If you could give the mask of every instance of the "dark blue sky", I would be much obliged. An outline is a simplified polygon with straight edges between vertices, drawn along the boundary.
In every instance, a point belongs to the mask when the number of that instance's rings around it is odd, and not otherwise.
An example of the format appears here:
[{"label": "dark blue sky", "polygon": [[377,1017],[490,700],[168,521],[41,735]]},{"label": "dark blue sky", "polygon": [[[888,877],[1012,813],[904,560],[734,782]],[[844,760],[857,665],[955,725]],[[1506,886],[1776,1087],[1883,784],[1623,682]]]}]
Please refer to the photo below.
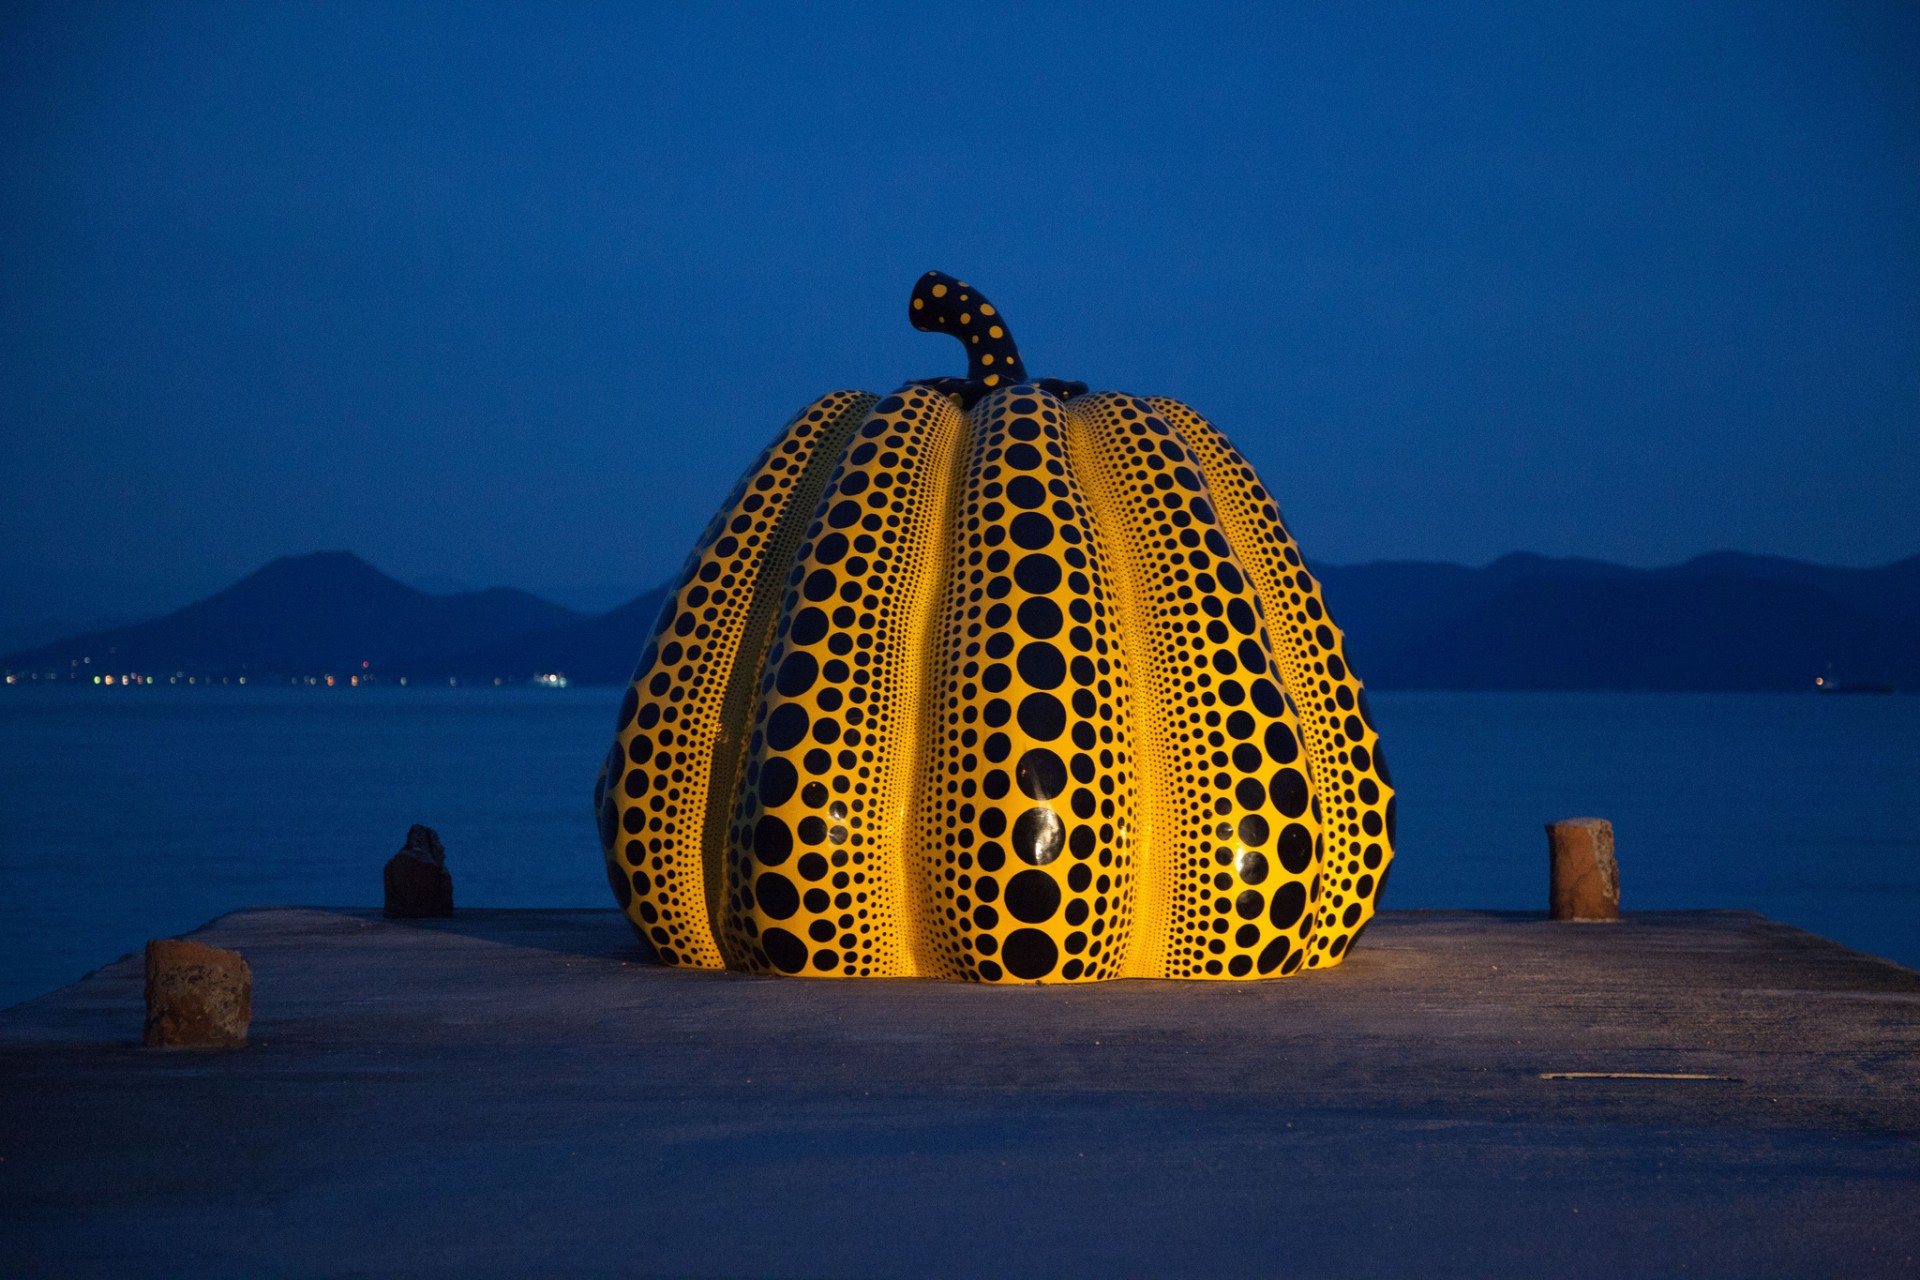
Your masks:
[{"label": "dark blue sky", "polygon": [[1007,314],[1033,372],[1186,399],[1231,433],[1277,491],[1310,556],[1343,563],[1386,557],[1481,561],[1515,548],[1659,564],[1723,546],[1862,565],[1920,551],[1920,10],[1903,3],[1542,6],[1512,4],[1203,8],[1165,5],[725,8],[570,7],[9,5],[0,16],[0,583],[23,612],[51,579],[131,592],[214,587],[276,554],[345,546],[402,577],[516,585],[606,603],[668,574],[737,472],[792,409],[826,390],[963,370],[960,349],[904,323],[911,281],[931,266],[971,279]]}]

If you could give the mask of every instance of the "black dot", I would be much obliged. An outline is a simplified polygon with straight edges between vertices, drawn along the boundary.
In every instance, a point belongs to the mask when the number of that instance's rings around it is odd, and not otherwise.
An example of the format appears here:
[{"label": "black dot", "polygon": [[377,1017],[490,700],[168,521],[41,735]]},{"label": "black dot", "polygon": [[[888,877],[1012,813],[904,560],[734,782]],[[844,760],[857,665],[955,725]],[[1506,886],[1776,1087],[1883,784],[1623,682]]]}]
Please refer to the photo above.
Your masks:
[{"label": "black dot", "polygon": [[1052,523],[1045,517],[1035,512],[1027,511],[1015,517],[1010,526],[1010,535],[1015,545],[1028,550],[1038,550],[1045,547],[1051,542],[1053,535]]},{"label": "black dot", "polygon": [[[1258,958],[1257,965],[1258,972],[1263,975],[1269,974],[1285,960],[1290,946],[1289,939],[1284,935],[1272,939],[1261,952]],[[1274,907],[1276,914],[1280,906],[1277,898]]]},{"label": "black dot", "polygon": [[1024,556],[1016,565],[1014,571],[1014,579],[1023,590],[1038,595],[1043,595],[1055,589],[1061,581],[1061,570],[1059,564],[1051,555],[1037,553]]},{"label": "black dot", "polygon": [[1023,922],[1037,924],[1050,919],[1057,910],[1062,899],[1058,883],[1046,872],[1034,869],[1020,872],[1010,879],[1005,889],[1004,906],[1014,918]]},{"label": "black dot", "polygon": [[1020,627],[1028,635],[1038,639],[1047,639],[1057,634],[1062,625],[1062,616],[1059,608],[1052,599],[1041,596],[1026,599],[1021,605],[1017,614]]},{"label": "black dot", "polygon": [[1306,906],[1306,887],[1298,882],[1290,882],[1277,888],[1273,894],[1268,915],[1270,923],[1276,928],[1284,931],[1292,928],[1298,921]]},{"label": "black dot", "polygon": [[848,548],[848,541],[844,533],[834,532],[822,538],[814,548],[814,557],[819,564],[828,565],[836,563],[846,555]]},{"label": "black dot", "polygon": [[1252,716],[1243,710],[1236,710],[1227,717],[1226,726],[1227,732],[1236,739],[1244,739],[1250,737],[1255,727],[1255,722]]},{"label": "black dot", "polygon": [[1024,928],[1015,931],[1008,936],[1001,948],[1001,958],[1007,969],[1013,976],[1024,979],[1037,979],[1052,971],[1058,959],[1057,946],[1051,937],[1038,929]]},{"label": "black dot", "polygon": [[1276,809],[1289,818],[1297,818],[1305,812],[1309,803],[1309,792],[1307,782],[1301,773],[1294,769],[1282,769],[1274,775],[1269,785],[1270,795]]},{"label": "black dot", "polygon": [[784,703],[769,716],[766,728],[766,740],[769,747],[776,751],[790,750],[805,738],[809,724],[809,715],[801,703]]},{"label": "black dot", "polygon": [[808,958],[807,947],[798,937],[784,929],[775,927],[763,931],[760,941],[770,960],[778,969],[790,974],[798,973],[804,968]]},{"label": "black dot", "polygon": [[792,832],[779,817],[772,815],[763,815],[756,825],[753,842],[755,854],[765,866],[778,866],[790,855],[793,845]]},{"label": "black dot", "polygon": [[1232,758],[1235,767],[1242,772],[1251,774],[1257,772],[1263,767],[1265,760],[1259,748],[1251,743],[1242,742],[1233,749]]},{"label": "black dot", "polygon": [[[1066,673],[1065,661],[1058,649],[1044,641],[1037,641],[1026,645],[1021,649],[1017,662],[1018,669],[1022,677],[1029,685],[1039,689],[1054,689],[1064,681]],[[1021,714],[1025,714],[1024,702]]]},{"label": "black dot", "polygon": [[1278,855],[1283,866],[1291,873],[1296,875],[1305,872],[1312,862],[1314,851],[1313,839],[1307,827],[1298,823],[1291,823],[1282,830],[1277,846]]},{"label": "black dot", "polygon": [[1242,843],[1250,847],[1257,847],[1265,843],[1269,833],[1268,822],[1259,814],[1249,814],[1242,818],[1237,832]]},{"label": "black dot", "polygon": [[800,843],[807,845],[818,845],[824,843],[827,833],[826,821],[818,815],[809,815],[800,820],[797,826],[797,835]]},{"label": "black dot", "polygon": [[754,897],[759,909],[772,919],[784,920],[792,916],[800,907],[798,890],[786,876],[776,872],[770,872],[759,875],[754,882]]},{"label": "black dot", "polygon": [[[1022,442],[1011,445],[1002,456],[1006,466],[1014,470],[1029,471],[1038,468],[1042,461],[1042,455],[1033,445]],[[1038,482],[1029,477],[1018,477],[1008,485],[1009,497],[1023,506],[1036,506],[1044,497],[1027,503],[1014,495],[1014,487],[1022,480],[1027,480],[1039,488]]]},{"label": "black dot", "polygon": [[798,785],[798,774],[792,763],[783,757],[776,756],[766,761],[762,768],[759,785],[759,793],[763,807],[770,809],[782,804],[791,798]]},{"label": "black dot", "polygon": [[783,696],[796,697],[806,692],[814,683],[818,675],[818,663],[810,653],[803,651],[795,651],[787,656],[780,666],[777,679],[777,689]]},{"label": "black dot", "polygon": [[808,600],[816,602],[826,600],[834,593],[837,583],[835,576],[831,571],[823,568],[816,571],[806,578],[803,593]]},{"label": "black dot", "polygon": [[1265,716],[1278,717],[1283,714],[1285,703],[1279,691],[1269,680],[1263,678],[1251,682],[1251,696],[1254,704]]},{"label": "black dot", "polygon": [[1235,789],[1235,799],[1242,808],[1251,810],[1260,808],[1266,800],[1266,792],[1258,778],[1248,777],[1240,780]]},{"label": "black dot", "polygon": [[1253,611],[1244,599],[1236,597],[1228,603],[1226,613],[1228,619],[1243,636],[1251,636],[1258,625]]},{"label": "black dot", "polygon": [[1234,909],[1241,918],[1251,920],[1258,916],[1265,904],[1262,894],[1256,889],[1246,889],[1236,897]]},{"label": "black dot", "polygon": [[1270,664],[1267,654],[1255,640],[1249,639],[1242,642],[1238,650],[1240,661],[1249,673],[1257,673],[1267,670]]},{"label": "black dot", "polygon": [[1351,761],[1355,772],[1367,772],[1372,766],[1372,761],[1368,751],[1365,747],[1355,744],[1351,749]]},{"label": "black dot", "polygon": [[1298,744],[1291,730],[1284,723],[1276,722],[1268,727],[1265,736],[1265,743],[1268,754],[1277,764],[1288,764],[1298,757]]},{"label": "black dot", "polygon": [[1019,475],[1008,482],[1006,492],[1008,501],[1019,507],[1030,509],[1039,507],[1045,502],[1046,492],[1043,484],[1032,475]]},{"label": "black dot", "polygon": [[1246,850],[1239,855],[1237,861],[1237,869],[1243,882],[1251,885],[1261,883],[1267,876],[1269,867],[1266,857],[1258,851]]},{"label": "black dot", "polygon": [[1059,756],[1048,748],[1036,747],[1023,754],[1016,768],[1016,779],[1022,792],[1034,800],[1049,800],[1064,792],[1067,775],[1066,769]]},{"label": "black dot", "polygon": [[826,635],[828,630],[828,619],[824,612],[817,608],[810,606],[796,614],[791,630],[791,637],[795,644],[806,645],[816,643]]},{"label": "black dot", "polygon": [[[817,882],[827,874],[828,864],[825,858],[817,852],[809,852],[802,857],[797,864],[796,868],[802,877],[811,882]],[[809,904],[815,910],[824,910],[824,898],[819,905]]]},{"label": "black dot", "polygon": [[[980,961],[978,968],[979,975],[982,979],[989,982],[996,981],[1000,978],[1002,972],[999,965],[991,961]],[[990,935],[978,939],[979,944],[985,944],[993,941]],[[983,950],[989,949],[983,946]]]},{"label": "black dot", "polygon": [[1023,698],[1018,708],[1017,719],[1022,730],[1035,739],[1043,742],[1052,741],[1060,735],[1065,725],[1065,710],[1059,700],[1049,693],[1035,692]]},{"label": "black dot", "polygon": [[1035,807],[1027,810],[1015,822],[1011,836],[1015,854],[1024,861],[1035,866],[1043,866],[1055,860],[1058,856],[1064,841],[1064,826],[1060,818],[1049,808]]}]

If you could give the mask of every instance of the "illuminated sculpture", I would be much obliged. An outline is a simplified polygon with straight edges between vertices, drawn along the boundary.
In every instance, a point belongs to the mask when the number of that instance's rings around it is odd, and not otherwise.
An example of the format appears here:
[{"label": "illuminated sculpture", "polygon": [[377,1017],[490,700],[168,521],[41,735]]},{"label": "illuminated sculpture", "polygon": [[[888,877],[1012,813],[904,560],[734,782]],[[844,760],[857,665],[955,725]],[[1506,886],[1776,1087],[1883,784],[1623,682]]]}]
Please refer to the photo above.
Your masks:
[{"label": "illuminated sculpture", "polygon": [[610,884],[630,921],[667,964],[824,976],[920,976],[999,981],[1280,976],[1340,962],[1371,915],[1392,855],[1395,802],[1360,684],[1345,663],[1341,639],[1267,489],[1225,436],[1183,404],[1028,378],[1003,317],[969,284],[929,272],[911,296],[912,324],[963,341],[969,376],[911,382],[886,397],[841,390],[801,410],[744,474],[690,554],[627,691],[595,795]]}]

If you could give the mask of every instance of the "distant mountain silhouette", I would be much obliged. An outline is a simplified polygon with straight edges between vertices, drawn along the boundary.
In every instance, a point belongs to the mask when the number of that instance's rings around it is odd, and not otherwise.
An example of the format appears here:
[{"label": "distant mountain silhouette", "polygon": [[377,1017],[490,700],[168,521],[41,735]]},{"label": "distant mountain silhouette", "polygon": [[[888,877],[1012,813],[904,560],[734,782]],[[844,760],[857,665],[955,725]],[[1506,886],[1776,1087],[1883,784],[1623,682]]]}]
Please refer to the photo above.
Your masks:
[{"label": "distant mountain silhouette", "polygon": [[[330,552],[278,559],[217,594],[156,620],[84,634],[27,650],[0,661],[10,671],[70,671],[78,663],[97,673],[292,676],[369,672],[380,677],[448,675],[455,668],[451,656],[581,620],[580,614],[521,591],[501,588],[446,596],[430,595],[391,578],[349,552]],[[525,680],[532,670],[494,673]]]},{"label": "distant mountain silhouette", "polygon": [[1830,669],[1839,679],[1883,681],[1908,689],[1920,687],[1920,556],[1871,570],[1828,568],[1785,559],[1720,552],[1667,568],[1644,570],[1591,561],[1512,554],[1482,568],[1403,562],[1318,567],[1330,610],[1347,634],[1356,671],[1380,688],[1470,689],[1799,690]]},{"label": "distant mountain silhouette", "polygon": [[[1362,677],[1384,689],[1804,690],[1822,673],[1920,690],[1920,556],[1876,569],[1839,569],[1724,551],[1660,570],[1635,569],[1594,561],[1512,554],[1481,568],[1410,562],[1314,566]],[[512,589],[433,595],[400,583],[347,552],[278,559],[230,588],[162,619],[74,637],[0,659],[9,671],[67,671],[82,657],[93,657],[87,671],[292,676],[367,672],[380,677],[524,682],[537,673],[558,672],[579,684],[618,685],[628,678],[666,594],[661,586],[594,618]]]}]

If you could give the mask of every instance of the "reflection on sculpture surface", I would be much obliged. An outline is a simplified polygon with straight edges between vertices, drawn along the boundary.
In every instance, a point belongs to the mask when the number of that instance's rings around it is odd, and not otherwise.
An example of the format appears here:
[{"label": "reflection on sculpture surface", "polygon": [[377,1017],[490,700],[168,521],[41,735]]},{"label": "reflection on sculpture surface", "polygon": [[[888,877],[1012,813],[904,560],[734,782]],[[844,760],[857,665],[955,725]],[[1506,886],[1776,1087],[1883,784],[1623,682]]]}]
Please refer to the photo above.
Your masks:
[{"label": "reflection on sculpture surface", "polygon": [[610,884],[635,928],[668,964],[823,976],[923,976],[992,981],[1084,981],[1124,976],[1210,978],[1281,976],[1339,963],[1372,914],[1391,858],[1396,806],[1361,684],[1272,495],[1226,437],[1186,405],[1028,377],[1001,315],[967,283],[931,272],[916,285],[909,314],[917,329],[954,334],[969,350],[969,376],[913,381],[887,396],[839,390],[798,412],[742,477],[692,551],[639,662],[595,795]]}]

